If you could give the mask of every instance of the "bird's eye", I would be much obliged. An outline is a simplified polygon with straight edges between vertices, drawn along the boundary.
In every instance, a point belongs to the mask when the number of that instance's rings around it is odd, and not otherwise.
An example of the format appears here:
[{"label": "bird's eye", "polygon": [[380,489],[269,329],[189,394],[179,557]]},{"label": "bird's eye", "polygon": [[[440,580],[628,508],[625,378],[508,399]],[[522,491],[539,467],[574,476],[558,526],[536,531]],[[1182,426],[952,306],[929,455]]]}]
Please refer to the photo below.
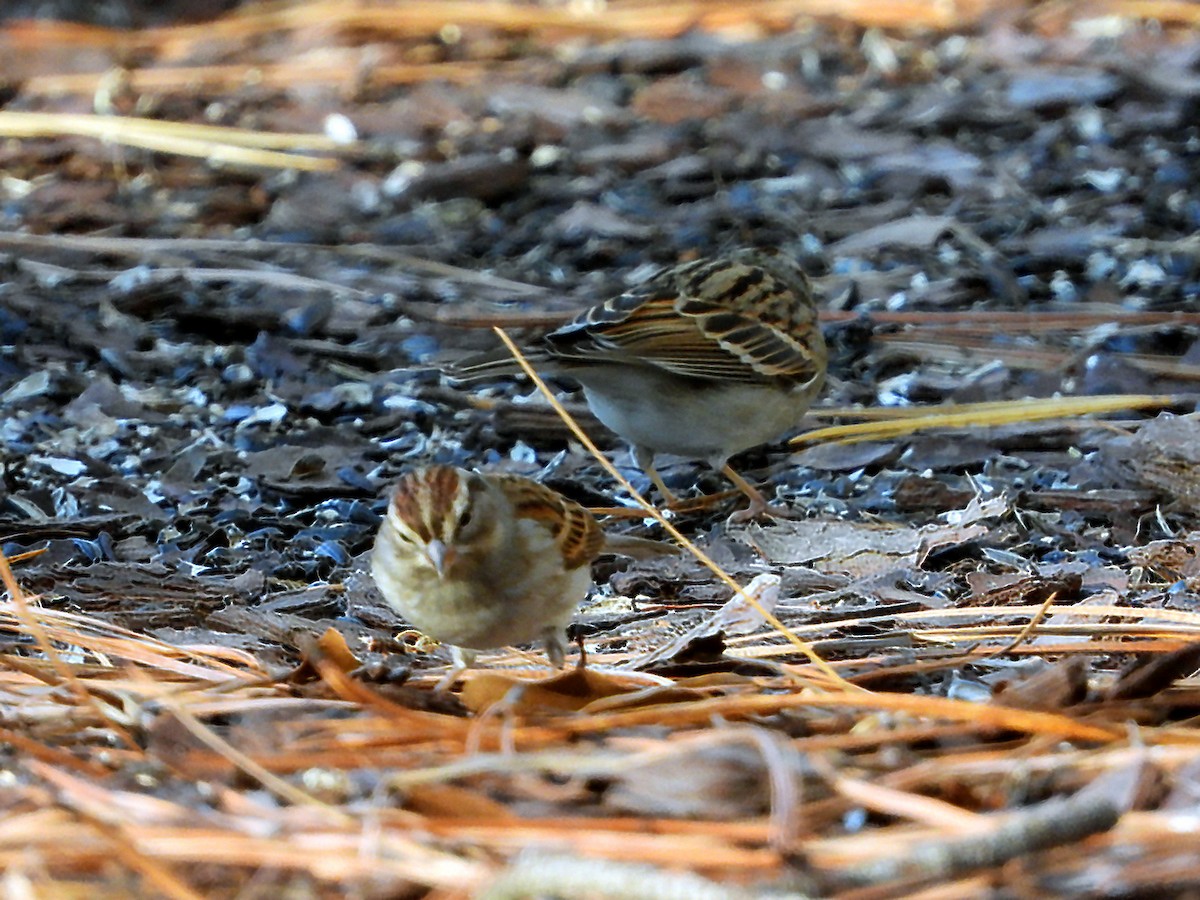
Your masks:
[{"label": "bird's eye", "polygon": [[469,508],[462,513],[459,522],[460,530],[469,526],[473,519],[473,509]]}]

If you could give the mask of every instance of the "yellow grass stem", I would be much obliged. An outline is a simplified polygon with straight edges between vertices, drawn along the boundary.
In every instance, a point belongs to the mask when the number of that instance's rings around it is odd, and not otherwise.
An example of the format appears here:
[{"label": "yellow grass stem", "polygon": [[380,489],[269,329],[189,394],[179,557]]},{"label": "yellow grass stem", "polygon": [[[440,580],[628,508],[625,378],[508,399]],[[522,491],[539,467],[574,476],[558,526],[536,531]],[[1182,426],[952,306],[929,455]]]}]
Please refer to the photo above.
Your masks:
[{"label": "yellow grass stem", "polygon": [[988,402],[930,407],[903,408],[894,410],[866,410],[846,413],[876,419],[888,419],[832,426],[811,430],[790,440],[792,446],[817,443],[849,443],[894,437],[937,428],[986,427],[1128,410],[1172,406],[1184,398],[1172,395],[1147,395],[1129,394]]}]

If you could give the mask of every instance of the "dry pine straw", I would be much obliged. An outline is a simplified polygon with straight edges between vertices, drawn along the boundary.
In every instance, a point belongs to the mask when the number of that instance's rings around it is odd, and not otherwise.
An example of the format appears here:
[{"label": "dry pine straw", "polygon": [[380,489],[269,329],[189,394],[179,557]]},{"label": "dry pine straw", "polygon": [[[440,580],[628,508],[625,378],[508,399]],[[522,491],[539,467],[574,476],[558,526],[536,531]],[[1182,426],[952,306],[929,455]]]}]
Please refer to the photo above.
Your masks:
[{"label": "dry pine straw", "polygon": [[[317,684],[295,685],[236,648],[170,645],[83,615],[45,609],[24,594],[1,556],[7,599],[0,608],[0,628],[10,636],[0,675],[0,737],[8,746],[0,853],[6,888],[44,896],[128,896],[130,891],[188,898],[241,891],[247,878],[308,878],[317,892],[426,886],[437,897],[564,886],[572,874],[589,885],[617,885],[634,875],[648,896],[666,896],[672,873],[687,870],[720,883],[722,897],[747,884],[813,874],[813,890],[869,898],[873,886],[928,896],[968,896],[1003,885],[1032,892],[1061,876],[1076,890],[1142,887],[1200,879],[1194,847],[1200,820],[1177,797],[1196,775],[1198,731],[1171,711],[1195,707],[1195,681],[1171,679],[1142,703],[1104,695],[1105,677],[1093,671],[1091,702],[1039,709],[861,689],[853,674],[869,669],[873,685],[953,668],[997,652],[1092,662],[1131,651],[1168,661],[1197,639],[1200,617],[1187,612],[1106,607],[1010,606],[901,614],[913,653],[830,663],[824,672],[768,631],[731,642],[738,656],[784,660],[779,677],[695,679],[664,685],[614,674],[618,687],[638,687],[567,714],[550,712],[513,693],[472,718],[413,707],[353,678],[330,655],[310,655]],[[659,763],[696,772],[724,746],[749,747],[764,768],[768,812],[730,817],[713,797],[711,815],[632,814],[584,803],[583,783]],[[520,29],[670,35],[692,26],[769,29],[814,9],[810,0],[744,5],[613,1],[604,16],[582,21],[551,7],[456,3],[461,21]],[[319,2],[223,25],[152,30],[138,36],[166,57],[191,41],[245,42],[280,29],[374,29],[394,34],[427,34],[430,14],[445,22],[446,3],[364,9],[358,4]],[[257,165],[327,165],[326,158],[274,155],[234,133],[142,131],[130,120],[100,136],[214,159],[243,148]],[[846,0],[819,11],[870,26],[882,12],[935,27],[987,11],[987,4],[867,4]],[[134,69],[128,87],[139,92],[243,85],[247,65]],[[477,80],[495,65],[487,61],[378,67],[369,75],[376,84],[430,79]],[[360,65],[351,59],[328,68],[253,65],[267,83],[352,83]],[[1113,2],[1096,6],[1099,12],[1195,23],[1195,4]],[[21,90],[94,94],[109,73],[30,77]],[[9,126],[88,133],[88,117],[5,123]],[[825,625],[791,630],[800,642],[820,641]],[[519,852],[532,844],[555,855],[530,861]],[[705,884],[687,883],[685,896],[702,897]]]},{"label": "dry pine straw", "polygon": [[[476,0],[394,3],[311,0],[253,4],[215,21],[128,32],[66,23],[38,22],[27,28],[18,23],[4,29],[12,48],[27,53],[81,45],[93,53],[107,49],[107,57],[97,57],[96,71],[33,72],[20,80],[24,96],[97,98],[116,88],[139,95],[193,94],[199,90],[231,95],[249,85],[264,89],[293,89],[300,86],[334,86],[351,94],[355,89],[440,81],[462,84],[485,82],[507,67],[519,70],[522,63],[507,60],[508,42],[495,40],[495,53],[474,50],[481,58],[440,62],[429,35],[443,35],[448,22],[460,31],[478,30],[514,35],[535,35],[542,41],[588,37],[599,40],[677,37],[691,31],[710,31],[742,36],[778,33],[815,18],[866,28],[913,30],[967,29],[989,20],[1001,4],[984,0],[961,0],[952,4],[928,0],[880,3],[869,0],[765,0],[735,4],[717,0],[609,0],[605,3],[523,4]],[[1083,4],[1003,3],[1004,14],[1042,31],[1062,31],[1065,20],[1100,19],[1155,22],[1156,27],[1188,29],[1200,24],[1200,8],[1187,0],[1102,0]],[[412,45],[414,62],[365,62],[356,49],[402,42]],[[324,52],[318,59],[301,52],[295,61],[269,56],[283,38],[303,49],[312,44],[346,53]],[[263,153],[250,164],[289,167],[298,164]],[[173,141],[172,152],[208,156],[210,151]],[[199,57],[223,61],[182,67],[172,61]],[[265,58],[254,58],[265,47]]]},{"label": "dry pine straw", "polygon": [[[901,626],[910,654],[825,661],[813,649],[835,626],[775,627],[729,641],[742,658],[783,659],[777,678],[722,676],[671,680],[612,670],[620,656],[590,653],[603,671],[562,703],[562,691],[482,674],[464,692],[474,717],[418,708],[350,677],[354,656],[336,634],[307,647],[307,669],[321,679],[315,687],[269,670],[250,654],[220,646],[174,646],[83,615],[45,609],[23,595],[5,559],[0,563],[8,598],[0,622],[22,645],[4,655],[2,737],[11,747],[9,816],[0,828],[0,863],[43,889],[87,891],[129,879],[169,896],[197,896],[201,870],[205,888],[234,886],[244,877],[306,877],[315,890],[414,883],[443,896],[568,891],[581,872],[618,892],[631,879],[655,895],[699,896],[697,884],[669,882],[684,868],[722,897],[748,883],[789,883],[855,897],[930,883],[952,892],[982,890],[983,879],[1042,885],[1064,877],[1085,883],[1096,860],[1137,855],[1141,865],[1123,867],[1123,878],[1138,886],[1195,876],[1186,834],[1199,824],[1155,795],[1154,784],[1187,783],[1194,769],[1198,733],[1185,722],[1129,728],[1130,721],[1169,722],[1172,708],[1193,705],[1194,688],[1169,666],[1200,634],[1200,615],[1178,610],[1058,604],[1053,591],[1041,603],[860,615],[835,627]],[[1093,672],[1092,700],[1030,708],[862,688],[940,672],[997,655],[1083,661],[1135,651],[1168,664],[1143,706]],[[698,774],[695,805],[685,818],[647,805],[636,813],[595,804],[584,785],[658,765],[702,774],[727,746],[749,748],[761,765],[766,811],[733,815]],[[1037,412],[1026,404],[986,404],[967,412],[984,422]],[[928,424],[884,422],[894,436]],[[556,854],[532,861],[520,852],[531,845]],[[1164,398],[1120,398],[1131,406]],[[715,577],[739,587],[711,561]],[[1045,414],[1079,413],[1051,405]],[[745,777],[737,765],[722,776]]]},{"label": "dry pine straw", "polygon": [[[318,886],[416,883],[448,897],[476,893],[490,884],[498,897],[568,887],[586,857],[593,884],[632,881],[666,892],[666,870],[689,869],[712,886],[785,881],[798,859],[814,888],[870,897],[874,885],[937,883],[965,891],[983,868],[1011,876],[1009,860],[1027,859],[1021,878],[1086,877],[1079,854],[1055,849],[1085,840],[1092,856],[1132,845],[1180,870],[1179,815],[1164,809],[1133,812],[1152,781],[1184,778],[1194,762],[1198,734],[1182,724],[1128,730],[1139,711],[1127,701],[1038,709],[862,689],[851,674],[868,669],[874,682],[951,668],[998,653],[1081,659],[1133,648],[1168,659],[1200,634],[1200,615],[1179,611],[1065,605],[1001,606],[889,614],[927,654],[826,663],[811,648],[829,625],[791,629],[783,645],[766,632],[730,641],[738,656],[789,659],[775,678],[650,679],[631,672],[594,676],[567,715],[555,710],[545,689],[492,678],[473,718],[405,706],[347,674],[354,657],[337,636],[311,644],[306,665],[321,678],[321,688],[301,690],[245,653],[222,647],[174,646],[74,613],[46,610],[24,597],[5,559],[0,561],[8,597],[0,622],[36,651],[5,655],[4,702],[14,798],[0,836],[0,863],[47,887],[130,876],[168,896],[195,896],[194,867],[203,864],[206,878],[233,884],[244,871],[303,874]],[[713,816],[694,810],[689,818],[580,807],[584,783],[663,763],[685,773],[727,744],[752,748],[762,760],[768,811],[731,817],[713,796]],[[540,814],[517,814],[504,797],[540,804]],[[558,856],[532,862],[520,852],[533,845]],[[256,737],[254,722],[269,723],[279,742]],[[856,830],[843,827],[854,814],[874,816]],[[595,664],[620,662],[592,653]],[[246,723],[216,729],[212,721]]]},{"label": "dry pine straw", "polygon": [[[682,679],[666,687],[630,673],[608,677],[627,691],[568,714],[551,713],[507,690],[491,708],[469,717],[412,708],[349,676],[331,655],[313,651],[308,661],[323,683],[300,690],[240,651],[219,647],[174,646],[80,615],[44,609],[22,594],[5,560],[0,565],[8,595],[0,625],[24,645],[4,654],[2,737],[10,744],[8,816],[0,827],[0,864],[43,888],[131,876],[169,896],[194,896],[197,864],[208,883],[234,883],[245,871],[301,874],[323,886],[414,883],[453,897],[480,890],[514,862],[503,878],[554,884],[560,868],[514,859],[528,845],[610,863],[614,880],[631,864],[690,871],[732,885],[781,879],[798,859],[824,889],[867,890],[866,886],[976,877],[980,866],[1015,878],[1005,861],[1021,857],[1020,878],[1086,874],[1080,865],[1121,849],[1181,871],[1181,813],[1144,806],[1147,782],[1185,779],[1195,765],[1198,733],[1185,723],[1129,728],[1143,714],[1123,700],[1041,710],[834,685],[810,663],[785,663],[779,678]],[[1121,649],[1165,656],[1200,634],[1200,615],[1183,612],[1046,605],[1040,612],[1020,606],[904,614],[914,646],[931,648],[928,667],[945,669],[996,651],[1034,653],[1031,639],[1056,641],[1035,651],[1087,659]],[[664,761],[685,771],[726,743],[756,748],[766,772],[769,812],[731,818],[721,812],[685,819],[580,807],[582,784]],[[739,656],[801,656],[766,632],[734,643]],[[854,661],[878,682],[906,667],[892,658]],[[538,814],[518,814],[504,798],[540,805]],[[256,721],[288,739],[275,742],[254,736]],[[856,809],[871,815],[857,832],[843,826]],[[1087,854],[1051,849],[1086,839]],[[1194,691],[1181,681],[1172,690],[1182,704]],[[819,626],[796,631],[817,640]]]}]

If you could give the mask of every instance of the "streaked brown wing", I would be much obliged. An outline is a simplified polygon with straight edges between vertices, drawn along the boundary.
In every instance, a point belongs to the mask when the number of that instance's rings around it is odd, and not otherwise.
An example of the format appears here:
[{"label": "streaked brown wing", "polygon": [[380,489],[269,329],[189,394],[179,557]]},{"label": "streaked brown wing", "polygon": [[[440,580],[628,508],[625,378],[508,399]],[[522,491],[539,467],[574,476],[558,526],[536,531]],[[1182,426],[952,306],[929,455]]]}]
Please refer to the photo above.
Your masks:
[{"label": "streaked brown wing", "polygon": [[779,379],[808,382],[820,373],[826,352],[816,322],[816,312],[807,280],[797,268],[794,279],[737,256],[731,259],[701,260],[663,273],[639,289],[621,294],[546,337],[545,347],[562,362],[582,364],[620,360],[657,366],[683,376],[739,382]]},{"label": "streaked brown wing", "polygon": [[518,517],[533,519],[544,523],[550,528],[561,551],[566,569],[574,569],[591,563],[603,549],[605,538],[602,528],[588,510],[545,486],[519,476],[498,474],[491,476],[512,503]]}]

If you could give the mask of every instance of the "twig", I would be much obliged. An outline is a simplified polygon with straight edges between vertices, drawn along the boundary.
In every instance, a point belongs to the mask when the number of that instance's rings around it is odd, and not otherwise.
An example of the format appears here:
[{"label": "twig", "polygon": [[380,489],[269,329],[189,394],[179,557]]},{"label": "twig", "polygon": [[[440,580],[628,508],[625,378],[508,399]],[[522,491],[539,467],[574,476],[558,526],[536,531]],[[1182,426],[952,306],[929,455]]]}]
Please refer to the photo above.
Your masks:
[{"label": "twig", "polygon": [[585,896],[615,900],[750,900],[751,894],[735,888],[724,886],[692,874],[669,872],[646,865],[624,863],[608,860],[541,854],[522,854],[477,896],[476,900],[523,900],[550,895],[569,897]]},{"label": "twig", "polygon": [[1092,835],[1110,830],[1121,816],[1118,804],[1109,797],[1085,789],[1068,798],[1051,800],[1014,815],[991,834],[938,844],[924,844],[910,848],[903,856],[886,858],[854,867],[836,874],[832,880],[843,886],[868,886],[897,881],[948,881],[976,869],[994,867],[1016,858],[1082,840]]}]

